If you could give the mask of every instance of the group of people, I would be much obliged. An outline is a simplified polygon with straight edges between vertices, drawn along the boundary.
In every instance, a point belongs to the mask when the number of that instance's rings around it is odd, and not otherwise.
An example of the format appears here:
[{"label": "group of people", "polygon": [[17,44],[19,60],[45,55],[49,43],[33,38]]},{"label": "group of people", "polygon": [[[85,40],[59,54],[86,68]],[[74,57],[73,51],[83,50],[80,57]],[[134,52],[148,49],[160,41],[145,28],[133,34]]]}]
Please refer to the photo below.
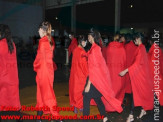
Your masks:
[{"label": "group of people", "polygon": [[[163,96],[162,92],[159,94],[154,91],[156,87],[161,91],[163,90],[163,54],[158,42],[158,41],[151,38],[150,43],[151,47],[148,53],[147,52],[144,44],[144,38],[143,34],[139,33],[134,33],[132,38],[126,37],[123,35],[115,34],[112,41],[106,46],[103,43],[101,36],[99,32],[95,30],[91,30],[88,34],[88,42],[86,41],[87,39],[83,36],[79,36],[77,40],[75,37],[68,48],[71,49],[72,55],[71,70],[69,82],[69,93],[70,105],[75,107],[74,113],[78,113],[78,110],[83,111],[83,115],[89,115],[90,109],[90,105],[97,105],[98,108],[101,115],[105,116],[104,122],[109,119],[106,116],[106,112],[122,112],[122,108],[125,96],[125,94],[130,94],[131,98],[131,110],[126,122],[134,122],[134,107],[138,107],[138,106],[142,108],[140,114],[137,118],[140,119],[145,115],[147,115],[147,110],[150,114],[154,107],[154,98],[159,101],[159,105],[163,107]],[[92,44],[88,51],[86,47],[86,42]],[[157,61],[157,65],[155,67],[155,60]],[[78,40],[78,45],[76,44]]]},{"label": "group of people", "polygon": [[[111,41],[106,48],[104,45],[99,31],[93,29],[92,28],[88,34],[88,38],[82,35],[76,39],[74,34],[68,35],[72,41],[68,48],[69,54],[71,61],[71,66],[69,82],[69,95],[70,105],[74,107],[74,113],[82,112],[84,116],[90,114],[90,105],[97,105],[99,111],[103,118],[103,122],[109,122],[106,112],[116,112],[121,113],[123,110],[122,106],[126,92],[133,95],[131,111],[126,122],[130,122],[134,121],[134,112],[133,114],[134,107],[140,106],[142,109],[138,118],[141,118],[146,115],[148,110],[152,110],[154,105],[154,96],[159,99],[160,105],[163,106],[163,94],[155,94],[154,89],[154,84],[160,85],[160,90],[163,90],[162,82],[163,72],[163,54],[161,49],[157,43],[151,40],[151,50],[147,53],[144,45],[143,44],[143,36],[140,32],[135,34],[133,39],[125,39],[125,37],[115,33],[112,43]],[[50,22],[42,22],[38,30],[40,37],[39,44],[35,60],[33,64],[34,70],[37,74],[36,76],[37,90],[37,102],[36,107],[48,106],[51,111],[37,111],[37,115],[50,114],[54,116],[59,116],[58,111],[54,111],[52,107],[57,106],[57,102],[53,88],[54,71],[58,68],[53,60],[55,47],[55,42],[51,35],[52,28]],[[16,48],[12,39],[11,32],[8,26],[0,23],[0,92],[1,96],[0,103],[0,111],[3,111],[1,106],[10,106],[18,108],[18,113],[20,113],[21,108],[19,96],[19,84],[17,64],[16,53]],[[159,60],[157,75],[161,80],[156,82],[155,78],[155,71],[156,67],[152,61],[157,59]],[[159,54],[155,55],[155,49],[159,50]],[[36,120],[37,122],[41,122],[43,120]],[[58,122],[62,122],[64,120],[57,120]]]}]

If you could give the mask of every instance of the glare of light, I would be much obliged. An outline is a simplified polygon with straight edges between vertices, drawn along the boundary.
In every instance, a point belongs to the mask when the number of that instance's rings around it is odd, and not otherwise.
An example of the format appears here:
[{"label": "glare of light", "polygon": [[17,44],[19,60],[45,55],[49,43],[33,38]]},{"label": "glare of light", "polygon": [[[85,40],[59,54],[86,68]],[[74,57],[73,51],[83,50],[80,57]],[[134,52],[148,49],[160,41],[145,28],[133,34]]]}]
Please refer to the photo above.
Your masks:
[{"label": "glare of light", "polygon": [[133,30],[132,26],[131,29],[132,30]]},{"label": "glare of light", "polygon": [[52,29],[52,32],[54,32],[54,29]]},{"label": "glare of light", "polygon": [[57,20],[58,20],[58,17],[54,18]]},{"label": "glare of light", "polygon": [[130,8],[133,8],[133,5],[130,5]]}]

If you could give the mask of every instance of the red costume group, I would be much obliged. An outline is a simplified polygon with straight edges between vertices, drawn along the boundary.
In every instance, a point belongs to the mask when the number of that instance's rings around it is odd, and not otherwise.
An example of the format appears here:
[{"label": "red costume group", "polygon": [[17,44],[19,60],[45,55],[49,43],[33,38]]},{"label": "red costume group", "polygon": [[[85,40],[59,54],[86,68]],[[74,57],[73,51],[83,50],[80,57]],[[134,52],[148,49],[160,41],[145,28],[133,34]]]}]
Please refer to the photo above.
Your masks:
[{"label": "red costume group", "polygon": [[[69,91],[70,105],[77,107],[75,108],[83,109],[83,97],[82,93],[88,76],[89,74],[89,79],[93,85],[102,95],[102,100],[105,106],[106,111],[110,112],[113,111],[122,112],[122,108],[121,105],[123,101],[125,93],[133,93],[134,106],[141,106],[145,110],[152,110],[154,102],[154,92],[151,90],[154,90],[154,84],[160,85],[159,89],[163,91],[163,54],[161,50],[157,44],[153,44],[147,56],[145,46],[142,44],[136,47],[132,40],[127,44],[123,45],[122,43],[114,41],[109,44],[108,47],[103,50],[97,44],[93,43],[91,49],[86,53],[84,49],[77,45],[77,41],[74,37],[68,49],[69,55],[73,54],[72,62],[71,71],[69,82]],[[59,115],[58,111],[53,111],[52,107],[57,106],[56,98],[53,89],[54,73],[55,69],[56,71],[56,66],[52,59],[53,59],[53,52],[56,45],[50,46],[49,41],[47,36],[45,36],[40,39],[36,58],[34,62],[34,70],[37,74],[36,78],[37,88],[37,107],[48,106],[52,110],[48,112],[43,112],[46,114]],[[11,106],[16,107],[20,110],[19,90],[18,73],[17,69],[16,50],[15,46],[12,54],[9,53],[7,44],[6,39],[0,40],[0,96],[1,94],[0,106]],[[155,72],[155,66],[153,60],[159,60],[160,63],[158,65],[159,73],[158,75],[160,79],[159,81],[154,80]],[[155,94],[159,99],[161,106],[163,106],[163,92],[161,92],[160,95]],[[128,72],[125,77],[122,77],[118,74],[122,71],[128,67]],[[155,54],[155,49],[159,50],[159,56]]]}]

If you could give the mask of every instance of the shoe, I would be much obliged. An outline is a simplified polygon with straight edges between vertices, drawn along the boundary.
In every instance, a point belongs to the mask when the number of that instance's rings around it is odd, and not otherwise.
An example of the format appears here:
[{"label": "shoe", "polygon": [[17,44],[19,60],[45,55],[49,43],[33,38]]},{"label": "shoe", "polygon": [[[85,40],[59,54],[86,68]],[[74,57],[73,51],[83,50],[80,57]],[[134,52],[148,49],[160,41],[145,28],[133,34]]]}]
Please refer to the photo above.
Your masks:
[{"label": "shoe", "polygon": [[109,122],[108,119],[108,117],[104,117],[103,120],[103,122]]},{"label": "shoe", "polygon": [[[40,116],[44,115],[43,114],[43,111],[37,111],[37,115]],[[36,122],[42,122],[42,120],[36,120]]]},{"label": "shoe", "polygon": [[74,113],[77,114],[78,112],[78,110],[75,106],[74,108]]},{"label": "shoe", "polygon": [[82,114],[83,110],[84,109],[79,109],[79,113],[80,111]]},{"label": "shoe", "polygon": [[134,116],[131,114],[130,113],[126,121],[127,122],[134,122]]},{"label": "shoe", "polygon": [[36,120],[36,122],[42,122],[42,120]]},{"label": "shoe", "polygon": [[56,120],[56,122],[66,122],[63,120]]},{"label": "shoe", "polygon": [[137,119],[141,119],[143,116],[147,114],[145,110],[143,109],[142,109],[140,114],[137,118]]}]

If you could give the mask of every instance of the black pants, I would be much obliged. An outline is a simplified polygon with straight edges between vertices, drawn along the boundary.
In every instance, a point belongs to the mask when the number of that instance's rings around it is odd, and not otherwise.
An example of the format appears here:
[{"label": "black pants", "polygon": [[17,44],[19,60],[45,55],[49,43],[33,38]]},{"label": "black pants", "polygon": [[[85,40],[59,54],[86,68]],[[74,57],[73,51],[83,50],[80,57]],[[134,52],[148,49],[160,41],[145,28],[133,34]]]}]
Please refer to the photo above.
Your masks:
[{"label": "black pants", "polygon": [[[83,90],[83,116],[86,116],[84,115],[88,116],[90,113],[90,103],[91,99],[95,99],[94,100],[96,103],[98,108],[101,115],[102,116],[106,116],[105,107],[101,99],[102,96],[100,92],[94,87],[92,83],[91,83],[89,92],[84,92]],[[85,87],[87,85],[89,77],[88,79],[87,77],[87,81]]]},{"label": "black pants", "polygon": [[131,104],[130,109],[131,107],[130,111],[131,109],[130,114],[132,114],[133,116],[134,112],[134,105],[133,94],[131,94],[130,101],[131,99]]}]

